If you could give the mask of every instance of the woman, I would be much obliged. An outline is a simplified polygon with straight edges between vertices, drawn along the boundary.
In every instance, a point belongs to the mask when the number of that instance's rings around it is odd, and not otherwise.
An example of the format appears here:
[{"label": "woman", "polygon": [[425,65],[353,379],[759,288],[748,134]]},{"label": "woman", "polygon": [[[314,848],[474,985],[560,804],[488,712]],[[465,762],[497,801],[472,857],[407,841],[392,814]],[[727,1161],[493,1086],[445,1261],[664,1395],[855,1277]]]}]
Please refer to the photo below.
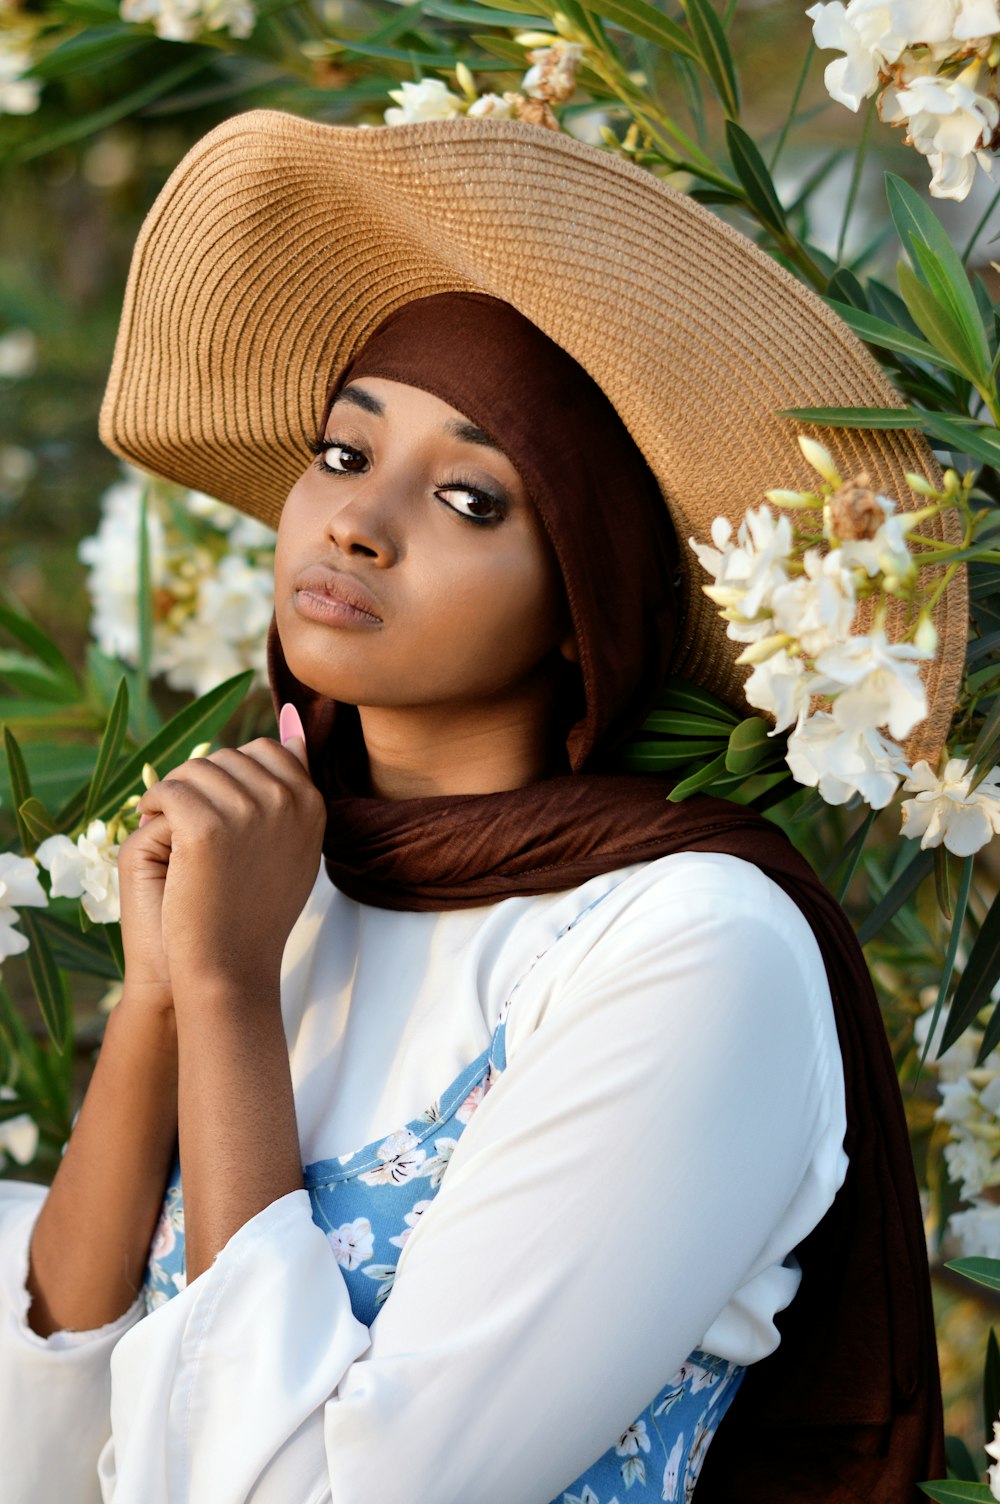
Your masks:
[{"label": "woman", "polygon": [[[773,826],[712,799],[667,805],[663,781],[616,773],[615,753],[642,721],[698,616],[655,473],[598,381],[507,297],[414,273],[400,240],[421,173],[459,146],[470,200],[472,147],[495,190],[515,153],[552,205],[551,154],[632,196],[666,191],[606,158],[527,126],[358,133],[254,115],[218,130],[177,169],[138,246],[101,431],[111,446],[177,478],[214,472],[214,489],[265,517],[280,509],[269,669],[285,747],[265,739],[175,769],[141,800],[144,823],[121,852],[126,987],[53,1189],[8,1186],[0,1217],[4,1348],[15,1499],[315,1501],[634,1499],[909,1500],[941,1464],[939,1402],[921,1228],[894,1076],[862,959],[842,915]],[[303,164],[322,141],[352,189],[351,153],[391,166],[401,208],[376,241],[391,287],[347,276],[352,251],[370,244],[378,197],[322,228],[342,235],[338,293],[303,307],[320,274],[302,235],[305,195],[332,181]],[[279,491],[323,368],[334,373],[308,466]],[[696,215],[704,255],[729,250],[731,233]],[[256,234],[232,218],[233,190],[257,207]],[[280,313],[262,293],[262,262],[284,282]],[[196,224],[217,250],[210,271],[187,238]],[[602,363],[612,385],[628,364],[630,338]],[[289,232],[281,247],[260,234],[269,213]],[[312,380],[289,367],[311,348]],[[578,317],[565,294],[553,322]]]}]

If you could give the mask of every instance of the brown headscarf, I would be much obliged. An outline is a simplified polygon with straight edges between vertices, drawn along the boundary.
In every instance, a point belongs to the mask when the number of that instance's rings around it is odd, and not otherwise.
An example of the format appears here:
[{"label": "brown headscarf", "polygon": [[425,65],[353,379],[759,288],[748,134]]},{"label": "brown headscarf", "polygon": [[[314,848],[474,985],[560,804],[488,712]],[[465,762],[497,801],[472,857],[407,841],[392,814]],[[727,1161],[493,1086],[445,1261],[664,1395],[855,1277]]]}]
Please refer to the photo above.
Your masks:
[{"label": "brown headscarf", "polygon": [[484,294],[463,291],[421,298],[391,313],[340,375],[327,404],[347,381],[367,374],[405,382],[441,397],[485,430],[509,457],[524,480],[558,558],[580,650],[581,691],[567,724],[567,771],[503,793],[382,800],[365,793],[363,746],[356,709],[338,705],[295,680],[285,661],[273,619],[267,642],[273,704],[294,703],[303,718],[312,774],[327,801],[325,863],[332,882],[361,903],[398,910],[442,910],[563,889],[630,863],[690,849],[728,853],[754,863],[796,901],[817,936],[830,983],[845,1074],[848,1175],[828,1214],[796,1251],[804,1272],[799,1292],[777,1321],[783,1339],[775,1353],[750,1368],[706,1459],[695,1497],[702,1504],[917,1504],[917,1482],[944,1475],[941,1400],[925,1241],[912,1159],[895,1071],[866,963],[844,912],[776,826],[750,810],[702,795],[671,805],[666,778],[613,773],[611,755],[644,720],[667,669],[676,613],[676,544],[662,497],[640,453],[598,385],[565,352],[511,306]]}]

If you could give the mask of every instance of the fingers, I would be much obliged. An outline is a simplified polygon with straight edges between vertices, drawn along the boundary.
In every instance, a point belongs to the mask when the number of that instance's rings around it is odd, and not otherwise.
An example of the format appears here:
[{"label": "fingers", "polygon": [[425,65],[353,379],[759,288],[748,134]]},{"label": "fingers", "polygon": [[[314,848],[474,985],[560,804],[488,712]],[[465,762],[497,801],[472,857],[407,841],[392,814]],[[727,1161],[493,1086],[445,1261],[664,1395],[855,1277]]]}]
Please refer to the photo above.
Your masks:
[{"label": "fingers", "polygon": [[261,737],[239,749],[223,748],[207,757],[190,759],[173,770],[144,794],[137,805],[142,816],[165,811],[169,805],[196,808],[195,800],[209,806],[217,813],[230,818],[248,818],[258,811],[272,811],[293,802],[298,806],[313,800],[322,803],[320,796],[293,752],[269,738]]}]

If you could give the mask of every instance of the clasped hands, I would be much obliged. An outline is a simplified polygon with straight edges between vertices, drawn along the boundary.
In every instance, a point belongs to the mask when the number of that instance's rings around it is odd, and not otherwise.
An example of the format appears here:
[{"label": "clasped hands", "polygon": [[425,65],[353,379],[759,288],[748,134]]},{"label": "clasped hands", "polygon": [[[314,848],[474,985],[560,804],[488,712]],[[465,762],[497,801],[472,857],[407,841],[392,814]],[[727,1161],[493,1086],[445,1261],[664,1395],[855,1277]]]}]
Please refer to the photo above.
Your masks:
[{"label": "clasped hands", "polygon": [[320,856],[326,817],[324,800],[310,778],[304,740],[295,734],[282,743],[266,737],[184,762],[147,790],[136,806],[146,820],[123,844],[118,856],[126,991],[156,1007],[176,1007],[180,997],[211,996],[213,989],[245,989],[248,997],[276,992],[285,942],[314,884]]}]

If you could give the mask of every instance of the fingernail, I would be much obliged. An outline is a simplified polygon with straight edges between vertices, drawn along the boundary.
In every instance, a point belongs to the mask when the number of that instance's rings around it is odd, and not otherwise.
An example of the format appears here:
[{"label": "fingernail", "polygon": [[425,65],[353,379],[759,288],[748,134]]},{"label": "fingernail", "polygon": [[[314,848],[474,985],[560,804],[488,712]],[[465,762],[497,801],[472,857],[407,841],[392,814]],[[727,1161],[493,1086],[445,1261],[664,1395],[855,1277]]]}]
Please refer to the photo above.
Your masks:
[{"label": "fingernail", "polygon": [[279,717],[279,737],[283,746],[293,737],[300,736],[305,746],[305,731],[299,714],[295,706],[290,702],[283,705]]}]

